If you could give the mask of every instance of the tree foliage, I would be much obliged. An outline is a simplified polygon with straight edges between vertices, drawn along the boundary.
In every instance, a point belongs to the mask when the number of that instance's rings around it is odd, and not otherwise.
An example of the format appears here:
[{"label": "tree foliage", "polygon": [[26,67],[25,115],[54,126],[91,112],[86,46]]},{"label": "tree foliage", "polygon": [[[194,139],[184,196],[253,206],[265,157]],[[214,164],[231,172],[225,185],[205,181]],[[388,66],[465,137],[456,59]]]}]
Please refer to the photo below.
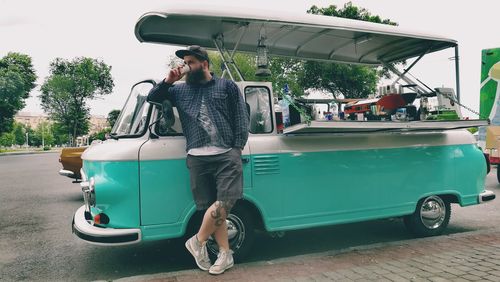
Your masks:
[{"label": "tree foliage", "polygon": [[[304,70],[299,78],[300,84],[306,89],[314,89],[327,91],[332,94],[335,99],[341,95],[346,98],[363,98],[375,92],[378,80],[382,77],[390,77],[388,70],[385,68],[378,68],[350,64],[328,63],[322,62],[308,61],[303,64]],[[373,15],[366,9],[353,5],[352,2],[347,2],[342,8],[332,5],[321,8],[313,5],[307,12],[311,14],[338,17],[371,22],[396,26],[398,24],[388,19],[383,19],[377,15]]]},{"label": "tree foliage", "polygon": [[26,144],[26,136],[25,134],[27,131],[24,125],[20,123],[16,122],[14,122],[14,124],[12,132],[14,135],[14,143],[17,145],[21,145]]},{"label": "tree foliage", "polygon": [[[255,74],[256,69],[255,68],[256,62],[255,57],[248,54],[242,53],[236,53],[233,58],[241,73],[244,79],[248,81],[253,81],[258,80]],[[211,69],[217,76],[221,76],[225,68],[222,61],[220,55],[215,52],[209,52],[209,56],[211,65]],[[229,68],[231,73],[236,80],[239,80],[239,77],[230,65]]]},{"label": "tree foliage", "polygon": [[42,108],[55,121],[75,140],[77,136],[87,134],[89,127],[90,109],[87,104],[88,101],[95,99],[103,95],[111,94],[114,84],[111,74],[111,67],[99,60],[85,57],[79,57],[70,61],[59,58],[55,59],[50,65],[50,75],[45,80],[41,88],[42,95],[40,95]]},{"label": "tree foliage", "polygon": [[279,95],[279,96],[283,96],[285,93],[285,85],[288,89],[288,94],[291,94],[293,96],[302,96],[307,88],[300,79],[304,74],[304,61],[289,58],[277,57],[271,57],[270,62],[271,77],[271,81],[273,84],[273,91]]},{"label": "tree foliage", "polygon": [[338,95],[341,94],[347,98],[362,98],[375,91],[379,77],[376,70],[372,68],[364,66],[331,63],[315,62],[311,61],[304,64],[304,70],[299,77],[300,84],[307,89],[314,89],[325,90],[333,95],[334,98],[339,98]]},{"label": "tree foliage", "polygon": [[331,5],[327,7],[320,8],[314,5],[306,12],[311,14],[338,17],[371,22],[384,24],[397,26],[398,24],[394,22],[389,19],[383,19],[377,15],[372,15],[367,9],[360,7],[354,6],[351,1],[343,5],[343,7],[339,9],[336,5]]},{"label": "tree foliage", "polygon": [[113,127],[117,120],[119,116],[121,111],[117,109],[113,110],[108,113],[107,120],[108,123],[110,128],[114,128]]},{"label": "tree foliage", "polygon": [[[325,90],[332,93],[335,98],[340,94],[347,98],[362,98],[376,91],[376,84],[381,77],[390,78],[390,73],[386,67],[375,68],[364,66],[345,64],[336,64],[322,63],[309,61],[305,63],[304,67],[305,71],[301,81],[307,88],[315,88],[321,90]],[[397,26],[398,24],[388,19],[383,19],[378,15],[372,15],[367,9],[353,5],[352,2],[347,2],[341,9],[334,5],[321,8],[314,5],[306,12],[311,14],[345,18],[389,25]],[[326,64],[332,65],[329,68]],[[313,77],[313,82],[309,81]]]},{"label": "tree foliage", "polygon": [[89,142],[91,142],[95,140],[102,140],[102,141],[106,140],[106,135],[110,133],[111,132],[111,128],[108,127],[103,129],[98,132],[93,133],[89,138]]},{"label": "tree foliage", "polygon": [[4,132],[9,132],[12,130],[14,122],[14,115],[25,106],[25,101],[29,96],[30,91],[35,87],[35,82],[37,78],[32,63],[31,57],[24,54],[10,52],[0,60],[0,134]]},{"label": "tree foliage", "polygon": [[39,147],[40,146],[44,145],[45,146],[51,146],[55,145],[55,141],[56,141],[53,130],[52,129],[52,123],[47,121],[41,121],[37,126],[32,132],[32,134],[30,134],[29,139],[30,145]]},{"label": "tree foliage", "polygon": [[[266,79],[272,82],[274,92],[282,94],[285,84],[289,87],[291,92],[298,96],[303,95],[303,86],[299,84],[298,78],[299,74],[302,70],[302,62],[294,59],[279,57],[270,57],[269,67],[271,71],[271,77]],[[233,58],[245,81],[258,81],[263,79],[255,75],[256,71],[256,56],[250,54],[237,52]],[[211,69],[217,76],[221,76],[225,68],[219,55],[215,52],[209,52],[209,56],[211,64]],[[239,77],[234,69],[230,65],[229,68],[231,73],[236,80],[239,80]]]}]

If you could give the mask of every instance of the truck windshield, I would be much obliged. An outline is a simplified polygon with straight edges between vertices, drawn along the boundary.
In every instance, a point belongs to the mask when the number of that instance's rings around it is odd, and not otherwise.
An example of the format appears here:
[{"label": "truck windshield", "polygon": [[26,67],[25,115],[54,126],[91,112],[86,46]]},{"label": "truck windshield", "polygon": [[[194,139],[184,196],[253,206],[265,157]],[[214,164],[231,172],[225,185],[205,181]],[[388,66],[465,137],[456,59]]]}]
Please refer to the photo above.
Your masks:
[{"label": "truck windshield", "polygon": [[143,135],[147,127],[147,121],[150,104],[145,102],[149,92],[153,87],[152,82],[142,82],[134,86],[111,132],[111,136],[121,137],[122,136],[136,136]]}]

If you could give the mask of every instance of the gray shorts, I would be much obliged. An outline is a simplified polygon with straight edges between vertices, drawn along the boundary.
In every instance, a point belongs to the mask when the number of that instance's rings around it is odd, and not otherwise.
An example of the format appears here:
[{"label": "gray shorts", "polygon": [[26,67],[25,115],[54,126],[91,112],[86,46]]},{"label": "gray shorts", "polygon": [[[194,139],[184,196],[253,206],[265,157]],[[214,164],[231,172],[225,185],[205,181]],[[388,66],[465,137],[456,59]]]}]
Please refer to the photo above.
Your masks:
[{"label": "gray shorts", "polygon": [[197,210],[204,210],[210,207],[216,201],[232,202],[233,203],[242,198],[243,194],[243,173],[241,155],[241,150],[233,147],[231,150],[222,154],[206,156],[199,156],[187,155],[186,164],[190,171],[190,177],[191,189]]}]

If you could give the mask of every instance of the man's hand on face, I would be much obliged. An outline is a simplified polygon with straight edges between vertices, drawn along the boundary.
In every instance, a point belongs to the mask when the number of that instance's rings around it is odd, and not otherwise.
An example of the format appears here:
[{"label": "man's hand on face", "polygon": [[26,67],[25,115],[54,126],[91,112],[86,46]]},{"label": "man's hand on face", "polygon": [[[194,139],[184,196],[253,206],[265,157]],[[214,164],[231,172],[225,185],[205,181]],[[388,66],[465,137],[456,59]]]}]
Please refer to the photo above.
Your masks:
[{"label": "man's hand on face", "polygon": [[172,84],[180,79],[185,75],[181,72],[182,66],[177,66],[176,68],[172,68],[169,72],[167,76],[164,80],[167,83]]}]

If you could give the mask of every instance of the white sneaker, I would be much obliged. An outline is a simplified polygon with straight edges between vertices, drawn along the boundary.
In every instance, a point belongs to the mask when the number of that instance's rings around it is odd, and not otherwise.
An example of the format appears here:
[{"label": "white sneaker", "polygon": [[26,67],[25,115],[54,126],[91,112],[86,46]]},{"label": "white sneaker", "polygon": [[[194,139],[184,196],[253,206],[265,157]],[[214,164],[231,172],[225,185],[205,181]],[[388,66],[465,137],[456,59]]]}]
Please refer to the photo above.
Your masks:
[{"label": "white sneaker", "polygon": [[226,270],[234,266],[234,260],[232,255],[233,253],[232,249],[227,251],[220,251],[218,255],[218,257],[214,264],[210,267],[209,272],[211,274],[221,274]]},{"label": "white sneaker", "polygon": [[195,234],[194,236],[187,240],[185,244],[186,247],[190,253],[191,253],[195,260],[198,267],[204,271],[208,271],[209,270],[211,266],[211,262],[208,255],[206,244],[206,242],[202,244],[197,238]]}]

